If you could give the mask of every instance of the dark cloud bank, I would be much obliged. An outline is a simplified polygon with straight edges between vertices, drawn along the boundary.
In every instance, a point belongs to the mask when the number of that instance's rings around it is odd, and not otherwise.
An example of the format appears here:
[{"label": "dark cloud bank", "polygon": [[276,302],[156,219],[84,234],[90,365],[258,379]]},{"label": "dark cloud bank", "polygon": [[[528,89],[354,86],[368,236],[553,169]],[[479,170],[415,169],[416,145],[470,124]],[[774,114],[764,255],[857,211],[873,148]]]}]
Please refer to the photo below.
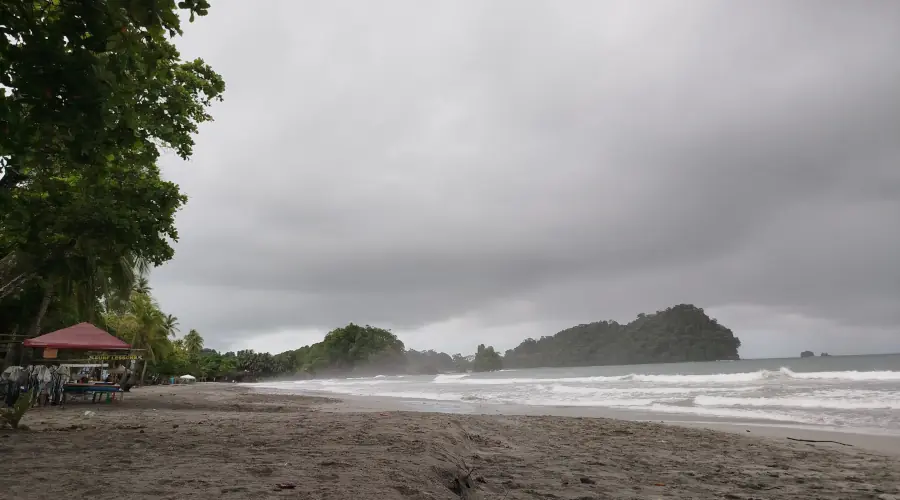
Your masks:
[{"label": "dark cloud bank", "polygon": [[411,1],[302,3],[273,1],[265,10],[245,2],[222,2],[191,28],[180,45],[186,56],[204,56],[228,81],[227,101],[213,110],[217,121],[203,129],[195,157],[188,165],[170,161],[165,170],[192,198],[179,219],[181,237],[176,259],[153,275],[162,305],[202,332],[213,346],[283,350],[316,340],[327,330],[354,320],[394,328],[412,346],[471,352],[479,341],[509,348],[525,337],[551,334],[564,326],[607,318],[629,321],[636,313],[687,301],[704,307],[744,339],[743,356],[795,355],[803,348],[841,352],[900,351],[900,57],[900,3],[885,0],[863,3],[818,1],[692,2],[689,9],[677,2],[456,2],[437,5]]}]

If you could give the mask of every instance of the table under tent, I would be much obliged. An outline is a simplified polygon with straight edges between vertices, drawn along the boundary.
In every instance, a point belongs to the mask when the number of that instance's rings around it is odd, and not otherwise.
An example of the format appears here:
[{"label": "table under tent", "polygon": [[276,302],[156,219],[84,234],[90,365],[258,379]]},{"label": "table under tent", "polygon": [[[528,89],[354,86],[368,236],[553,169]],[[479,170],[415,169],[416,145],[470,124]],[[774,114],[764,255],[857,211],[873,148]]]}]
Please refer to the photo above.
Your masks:
[{"label": "table under tent", "polygon": [[[64,404],[70,396],[90,397],[92,402],[122,400],[124,394],[121,384],[130,373],[125,365],[139,357],[132,353],[130,344],[89,323],[81,323],[76,325],[23,341],[24,347],[42,351],[42,356],[35,358],[31,365],[24,368],[16,367],[21,372],[3,375],[6,380],[15,382],[16,387],[7,387],[7,392],[14,388],[16,392],[27,391],[36,391],[36,402],[47,404]],[[7,404],[18,396],[7,395]]]}]

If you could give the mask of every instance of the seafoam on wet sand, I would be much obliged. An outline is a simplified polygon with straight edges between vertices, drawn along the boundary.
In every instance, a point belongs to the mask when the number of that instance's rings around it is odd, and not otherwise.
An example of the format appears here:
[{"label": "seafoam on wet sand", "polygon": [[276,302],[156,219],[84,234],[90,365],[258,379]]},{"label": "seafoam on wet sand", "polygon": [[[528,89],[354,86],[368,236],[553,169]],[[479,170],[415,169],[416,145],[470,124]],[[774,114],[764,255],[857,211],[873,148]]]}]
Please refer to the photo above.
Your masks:
[{"label": "seafoam on wet sand", "polygon": [[326,379],[252,384],[257,388],[305,394],[333,394],[453,403],[464,412],[466,404],[481,406],[577,407],[636,411],[657,415],[661,418],[761,421],[790,425],[803,425],[856,432],[900,435],[900,356],[835,357],[810,360],[776,360],[558,369],[507,370],[488,374],[446,374],[434,376],[380,376],[368,378]]}]

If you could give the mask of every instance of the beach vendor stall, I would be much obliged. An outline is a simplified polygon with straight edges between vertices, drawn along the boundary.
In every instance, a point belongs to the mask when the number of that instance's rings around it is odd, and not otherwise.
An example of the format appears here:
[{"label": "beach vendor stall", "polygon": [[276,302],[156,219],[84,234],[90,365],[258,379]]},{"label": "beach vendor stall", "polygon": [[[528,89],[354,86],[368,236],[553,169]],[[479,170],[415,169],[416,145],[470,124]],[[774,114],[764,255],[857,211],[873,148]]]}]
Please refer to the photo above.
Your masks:
[{"label": "beach vendor stall", "polygon": [[[23,341],[24,348],[43,349],[43,363],[51,362],[61,368],[75,368],[78,372],[70,370],[64,374],[60,371],[62,386],[60,403],[64,403],[69,395],[91,396],[91,401],[104,400],[110,402],[123,396],[122,388],[116,382],[119,378],[116,374],[124,374],[125,370],[124,366],[110,368],[109,363],[132,360],[137,357],[131,354],[130,344],[89,323],[82,323]],[[89,361],[89,363],[75,363],[75,361]],[[79,357],[88,359],[74,359]]]}]

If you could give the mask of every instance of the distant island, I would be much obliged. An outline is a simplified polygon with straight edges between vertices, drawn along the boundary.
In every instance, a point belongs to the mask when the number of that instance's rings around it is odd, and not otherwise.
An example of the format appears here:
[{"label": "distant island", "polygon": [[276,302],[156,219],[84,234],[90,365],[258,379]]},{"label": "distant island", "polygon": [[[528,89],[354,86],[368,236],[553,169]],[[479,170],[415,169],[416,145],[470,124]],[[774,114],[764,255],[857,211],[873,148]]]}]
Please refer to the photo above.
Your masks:
[{"label": "distant island", "polygon": [[639,314],[636,319],[626,324],[604,321],[575,326],[539,339],[528,339],[501,355],[492,346],[478,345],[475,355],[449,354],[432,350],[420,351],[409,349],[389,330],[376,327],[351,324],[329,332],[321,342],[273,355],[249,350],[221,354],[212,350],[204,350],[203,357],[220,358],[197,366],[227,366],[236,368],[227,374],[218,373],[213,369],[198,376],[215,379],[220,375],[235,378],[306,378],[348,375],[363,376],[398,374],[433,374],[474,371],[481,372],[512,368],[561,367],[698,361],[737,360],[740,341],[731,331],[693,305],[682,304],[651,314]]},{"label": "distant island", "polygon": [[814,357],[815,355],[815,353],[807,350],[808,351],[805,351],[801,352],[800,356],[801,358]]},{"label": "distant island", "polygon": [[739,360],[738,349],[741,344],[733,332],[705,314],[703,310],[692,305],[682,304],[651,314],[639,314],[638,318],[627,324],[620,324],[614,321],[605,321],[576,326],[538,340],[526,339],[516,348],[506,351],[503,361],[504,368],[562,367],[728,360]]}]

